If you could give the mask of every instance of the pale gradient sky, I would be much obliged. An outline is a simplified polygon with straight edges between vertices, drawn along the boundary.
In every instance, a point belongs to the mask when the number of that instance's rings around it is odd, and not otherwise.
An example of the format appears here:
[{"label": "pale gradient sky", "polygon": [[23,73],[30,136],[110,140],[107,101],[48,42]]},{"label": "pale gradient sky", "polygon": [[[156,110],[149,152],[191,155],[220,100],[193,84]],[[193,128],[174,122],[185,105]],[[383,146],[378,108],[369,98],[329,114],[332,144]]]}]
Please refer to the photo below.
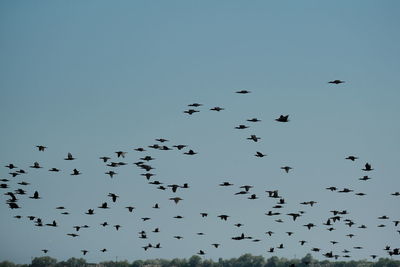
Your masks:
[{"label": "pale gradient sky", "polygon": [[[212,259],[237,257],[246,252],[266,256],[302,257],[314,247],[340,254],[343,249],[351,250],[352,259],[368,258],[370,254],[385,256],[384,245],[399,247],[399,235],[391,220],[400,220],[399,199],[389,194],[400,190],[397,168],[400,148],[399,104],[400,36],[400,3],[396,1],[26,1],[0,1],[0,111],[1,131],[0,148],[0,178],[9,178],[9,170],[3,166],[13,163],[29,172],[9,180],[10,189],[1,189],[0,222],[0,260],[28,263],[32,256],[43,256],[41,249],[49,249],[48,255],[61,260],[81,256],[81,248],[91,251],[84,257],[90,262],[119,259],[176,258],[189,257],[202,249]],[[191,188],[163,192],[148,184],[133,163],[146,154],[154,157],[155,179],[167,184],[188,182]],[[307,211],[295,223],[286,215],[280,216],[285,222],[281,224],[264,215],[276,203],[263,191],[277,188],[287,202],[281,213]],[[200,154],[188,157],[180,151],[162,151],[134,152],[133,147],[152,145],[160,137],[170,140],[167,145],[185,144]],[[126,166],[118,167],[113,180],[103,173],[109,170],[98,158],[104,155],[115,157],[114,151],[127,151]],[[350,228],[342,221],[335,225],[336,231],[328,232],[323,225],[333,209],[347,209],[356,225]],[[23,187],[16,183],[22,180],[29,181],[28,196],[20,196],[21,210],[10,210],[5,203],[8,198],[3,193]],[[37,228],[26,218],[15,220],[14,215],[39,215],[47,224],[54,219],[61,225],[57,228]],[[347,187],[368,194],[363,197],[326,191],[327,186]],[[253,185],[257,200],[232,195],[244,184]],[[181,113],[193,102],[204,103],[200,113],[191,116]],[[370,175],[373,179],[366,182],[357,180],[365,174],[361,170],[367,161],[375,169]],[[83,214],[87,209],[96,207],[105,201],[113,208],[99,211],[92,217]],[[263,241],[258,243],[230,240],[243,232]],[[71,226],[89,224],[75,240],[65,235],[75,231]],[[105,220],[123,227],[118,231],[98,225]],[[290,114],[290,122],[284,125],[273,120],[282,114]],[[385,228],[377,228],[381,214],[391,217]],[[267,255],[267,248],[285,244],[286,249]],[[161,242],[162,249],[145,251],[141,247]],[[72,215],[62,216],[54,207],[66,206]],[[107,196],[110,191],[122,196],[114,205]],[[298,204],[309,199],[319,202],[313,208]],[[139,240],[137,231],[148,231],[149,240]],[[263,138],[257,143],[246,140],[252,133]],[[223,181],[231,181],[236,186],[225,188],[216,186]],[[293,166],[293,171],[287,175],[279,168],[285,165]],[[36,160],[45,168],[38,170],[28,168]],[[78,159],[71,162],[63,161],[69,151]],[[28,199],[36,189],[42,196],[41,200]],[[168,199],[174,196],[183,197],[183,201],[176,205]],[[343,85],[331,85],[326,82],[336,79],[345,80]],[[243,89],[251,90],[252,94],[238,95],[233,92]],[[251,117],[262,119],[258,124],[244,123]],[[354,163],[343,158],[354,154],[360,159]],[[239,123],[252,126],[245,130],[234,130]],[[34,147],[40,144],[49,147],[43,154]],[[317,224],[310,232],[302,225],[310,222]],[[208,110],[215,106],[225,107],[219,114]],[[269,155],[261,159],[253,156],[257,150]],[[46,170],[58,166],[62,171],[56,175]],[[83,172],[76,177],[69,175],[74,167]],[[126,211],[127,204],[137,207],[132,215]],[[216,217],[221,214],[231,215],[227,222]],[[203,220],[198,213],[208,211],[209,217]],[[277,233],[270,238],[264,234],[268,229]],[[218,250],[210,246],[213,242],[222,243]],[[157,202],[161,205],[160,211],[150,208]],[[184,235],[184,240],[174,240],[173,235]],[[141,222],[140,217],[152,217],[149,222]],[[303,247],[297,243],[302,239],[309,241]],[[245,225],[239,230],[233,225],[239,222]],[[177,215],[185,216],[181,221],[171,218]],[[346,237],[349,233],[357,234],[352,240]],[[150,233],[158,226],[162,233]],[[352,246],[364,246],[363,250],[354,250]],[[110,251],[104,254],[98,251],[105,247]],[[364,230],[356,228],[362,224],[369,226]],[[334,246],[329,244],[332,239],[340,242]],[[322,258],[321,253],[312,253],[315,257]],[[196,232],[204,232],[206,236],[197,236]],[[289,238],[286,231],[296,232]]]}]

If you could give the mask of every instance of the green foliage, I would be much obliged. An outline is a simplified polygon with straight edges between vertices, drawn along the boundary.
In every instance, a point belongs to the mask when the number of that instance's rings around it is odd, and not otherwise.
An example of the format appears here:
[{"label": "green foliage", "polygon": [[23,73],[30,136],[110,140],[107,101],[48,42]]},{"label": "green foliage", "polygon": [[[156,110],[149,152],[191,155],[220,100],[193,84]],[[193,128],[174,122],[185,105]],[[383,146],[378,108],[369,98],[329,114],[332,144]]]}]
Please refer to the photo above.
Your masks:
[{"label": "green foliage", "polygon": [[49,267],[56,266],[57,262],[57,260],[48,256],[44,256],[46,257],[37,257],[32,260],[31,267]]},{"label": "green foliage", "polygon": [[[372,262],[366,260],[336,261],[332,262],[327,260],[319,261],[313,258],[311,254],[306,255],[300,259],[292,259],[280,258],[275,256],[271,257],[266,260],[263,256],[254,256],[250,254],[244,254],[238,258],[224,259],[220,258],[215,262],[210,259],[204,259],[195,254],[188,259],[180,259],[176,258],[171,260],[163,259],[136,260],[131,263],[127,261],[109,261],[101,262],[100,265],[106,267],[143,267],[147,266],[158,267],[306,267],[310,266],[317,267],[400,267],[400,261],[387,258],[380,258],[378,261]],[[15,264],[9,261],[4,261],[0,262],[0,267],[84,267],[88,265],[85,259],[71,258],[66,261],[57,262],[56,259],[47,256],[45,257],[38,257],[33,259],[31,265],[23,265]]]}]

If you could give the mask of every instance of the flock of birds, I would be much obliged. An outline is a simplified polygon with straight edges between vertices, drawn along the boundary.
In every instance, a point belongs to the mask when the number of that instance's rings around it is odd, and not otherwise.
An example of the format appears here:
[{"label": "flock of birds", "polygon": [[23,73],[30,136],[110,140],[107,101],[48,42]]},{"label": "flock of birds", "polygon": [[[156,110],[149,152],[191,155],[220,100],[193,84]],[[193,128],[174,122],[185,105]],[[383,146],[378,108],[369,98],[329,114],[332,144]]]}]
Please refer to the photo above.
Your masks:
[{"label": "flock of birds", "polygon": [[[143,171],[142,176],[146,178],[149,184],[162,191],[170,190],[175,195],[168,199],[178,205],[183,199],[175,194],[190,187],[188,183],[180,184],[166,184],[154,179],[154,169],[150,164],[155,158],[147,154],[151,150],[158,150],[162,151],[177,150],[188,156],[194,156],[198,153],[186,145],[182,144],[169,145],[169,140],[160,137],[155,143],[146,147],[135,147],[135,151],[144,154],[133,164]],[[8,197],[6,204],[12,210],[28,212],[19,203],[19,198],[26,195],[33,201],[42,199],[39,191],[29,192],[31,182],[19,180],[17,188],[11,185],[14,179],[27,175],[28,171],[17,166],[13,163],[4,166],[9,169],[10,178],[1,179],[0,189],[5,190],[4,195]],[[264,215],[274,218],[276,223],[282,223],[285,216],[294,221],[307,217],[305,211],[294,211],[287,213],[281,212],[287,202],[279,190],[266,190],[268,198],[276,199],[276,204]],[[331,210],[332,216],[324,219],[323,226],[328,231],[334,231],[336,225],[342,222],[351,229],[355,227],[366,229],[366,225],[357,223],[348,217],[350,213],[346,210]],[[117,168],[129,164],[123,161],[128,152],[124,151],[115,151],[116,161],[108,156],[98,157],[108,169],[104,174],[112,178],[118,175]],[[109,202],[117,203],[120,196],[116,193],[111,192],[107,195],[108,199],[96,207],[89,207],[85,213],[88,217],[95,215],[98,209],[111,209]],[[31,220],[36,227],[59,227],[57,220],[48,219],[52,222],[45,223],[42,218],[32,215],[15,215],[14,218]],[[333,253],[331,249],[325,251],[321,248],[310,245],[310,250],[319,253],[328,258],[351,257],[351,250],[345,248],[340,254]],[[260,196],[252,192],[253,185],[242,185],[236,195],[245,195],[250,200],[257,200]],[[64,234],[70,237],[78,238],[83,229],[92,227],[88,225],[73,225],[70,232]],[[198,103],[188,104],[188,109],[182,112],[190,116],[199,112],[202,104]],[[365,181],[371,180],[368,173],[374,170],[371,164],[367,162],[362,170],[365,174],[358,180]],[[261,238],[255,238],[242,233],[229,239],[233,240],[250,240],[254,242],[260,242]],[[400,249],[388,245],[383,248],[389,256],[400,255]],[[344,193],[353,193],[353,189],[345,188],[341,189],[332,186],[325,189],[333,192]],[[162,248],[161,243],[153,244],[145,241],[146,245],[142,247],[145,251]],[[119,224],[111,225],[106,221],[98,223],[98,227],[114,227],[116,231],[125,226]],[[386,227],[389,216],[383,215],[376,219],[382,222],[376,227]],[[265,252],[272,253],[286,247],[282,243],[274,247],[267,248]],[[280,115],[275,121],[281,123],[289,123],[289,115]],[[148,234],[149,230],[138,231],[138,238],[145,240],[149,238]],[[309,230],[320,225],[306,221],[302,226]],[[63,206],[57,206],[56,209],[66,216],[71,213]],[[299,203],[303,205],[313,207],[319,203],[312,200]],[[262,138],[253,134],[246,139],[257,143]],[[73,162],[78,159],[68,152],[64,160]],[[35,162],[28,168],[35,169],[40,169],[44,168],[39,162]],[[36,148],[40,152],[46,153],[47,146],[37,144]],[[235,185],[228,181],[219,183],[219,187],[230,187]],[[238,130],[245,130],[251,126],[241,124],[233,127]],[[226,214],[219,214],[218,218],[225,222],[231,217]],[[282,171],[289,173],[294,169],[290,166],[281,166]],[[80,170],[74,168],[69,175],[77,176],[82,174]],[[358,160],[358,156],[350,155],[344,158],[353,162]],[[257,150],[253,156],[261,158],[268,156]],[[211,111],[222,112],[224,108],[217,106],[210,108]],[[63,171],[53,166],[47,171],[55,173]],[[125,206],[127,212],[135,212],[135,206]],[[205,219],[210,214],[201,211],[198,216]],[[255,123],[262,121],[256,118],[250,118],[246,122]],[[200,255],[206,255],[206,249],[202,248],[196,253]],[[236,94],[250,94],[249,90],[239,90]],[[332,80],[330,84],[340,84],[345,82],[340,80]],[[307,244],[308,240],[297,240],[300,246]],[[268,231],[264,234],[268,237],[276,234],[272,231]],[[399,226],[400,220],[392,220],[395,227]],[[161,226],[150,231],[159,234]],[[212,247],[219,248],[221,243],[211,243]],[[90,252],[86,249],[82,249],[81,254],[86,255]],[[160,209],[160,205],[156,202],[152,209]],[[237,223],[233,225],[238,228],[243,227],[243,223]],[[51,250],[43,247],[42,252],[46,254]],[[354,246],[353,250],[361,250],[363,246]],[[107,248],[102,248],[98,250],[103,253],[108,252]],[[355,195],[362,196],[367,194],[358,191]],[[400,192],[392,192],[392,196],[400,196]],[[172,237],[179,240],[184,236],[176,235]],[[142,217],[143,222],[150,220],[150,217]],[[354,238],[354,234],[348,233],[347,238]],[[292,236],[295,232],[287,231],[287,235]],[[183,216],[177,215],[174,219],[183,219]],[[370,255],[373,259],[377,257],[379,253]],[[329,242],[333,245],[339,242],[333,240]],[[205,235],[201,232],[196,235]]]}]

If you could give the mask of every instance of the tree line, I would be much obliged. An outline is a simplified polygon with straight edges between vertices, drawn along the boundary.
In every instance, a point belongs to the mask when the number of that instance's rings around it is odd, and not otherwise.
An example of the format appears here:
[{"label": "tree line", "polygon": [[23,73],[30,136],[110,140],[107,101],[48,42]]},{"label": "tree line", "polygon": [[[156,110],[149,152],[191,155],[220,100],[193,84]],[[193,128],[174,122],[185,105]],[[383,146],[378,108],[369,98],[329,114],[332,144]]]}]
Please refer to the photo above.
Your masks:
[{"label": "tree line", "polygon": [[196,255],[191,256],[189,259],[180,259],[176,258],[171,260],[163,259],[136,260],[130,263],[127,260],[123,261],[108,261],[97,263],[88,263],[84,258],[71,258],[65,261],[57,261],[57,259],[47,256],[34,258],[30,264],[16,264],[9,261],[4,261],[0,262],[0,267],[87,267],[91,266],[102,267],[309,267],[396,267],[400,267],[400,261],[387,258],[382,258],[373,262],[365,260],[338,261],[332,261],[326,260],[320,261],[313,258],[310,253],[300,259],[291,259],[281,258],[274,256],[266,259],[262,256],[254,256],[250,254],[245,254],[237,258],[225,259],[219,258],[217,262],[210,259],[204,259]]}]

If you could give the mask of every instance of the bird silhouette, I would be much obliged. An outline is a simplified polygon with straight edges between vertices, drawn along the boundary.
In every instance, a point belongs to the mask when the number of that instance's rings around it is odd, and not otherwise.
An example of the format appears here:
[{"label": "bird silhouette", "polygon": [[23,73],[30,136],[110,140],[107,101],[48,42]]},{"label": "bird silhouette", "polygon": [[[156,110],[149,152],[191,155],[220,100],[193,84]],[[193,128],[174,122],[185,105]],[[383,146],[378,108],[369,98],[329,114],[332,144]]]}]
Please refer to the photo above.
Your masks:
[{"label": "bird silhouette", "polygon": [[65,160],[75,160],[75,159],[70,152],[68,153],[66,158],[63,159]]},{"label": "bird silhouette", "polygon": [[374,170],[369,163],[367,163],[366,162],[365,167],[364,169],[361,170],[366,171],[370,171]]},{"label": "bird silhouette", "polygon": [[331,80],[333,81],[329,81],[328,83],[333,84],[338,84],[345,83],[345,81],[339,80]]},{"label": "bird silhouette", "polygon": [[280,115],[280,117],[276,119],[275,120],[275,121],[282,122],[288,122],[289,121],[288,116],[289,118],[289,115],[283,116],[285,115]]}]

